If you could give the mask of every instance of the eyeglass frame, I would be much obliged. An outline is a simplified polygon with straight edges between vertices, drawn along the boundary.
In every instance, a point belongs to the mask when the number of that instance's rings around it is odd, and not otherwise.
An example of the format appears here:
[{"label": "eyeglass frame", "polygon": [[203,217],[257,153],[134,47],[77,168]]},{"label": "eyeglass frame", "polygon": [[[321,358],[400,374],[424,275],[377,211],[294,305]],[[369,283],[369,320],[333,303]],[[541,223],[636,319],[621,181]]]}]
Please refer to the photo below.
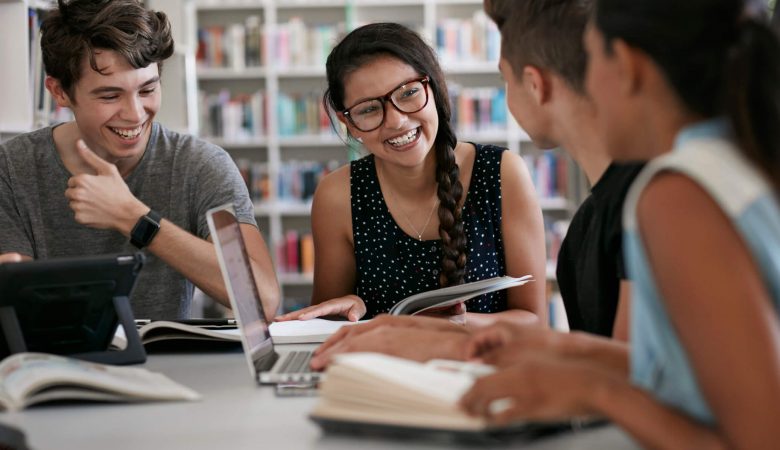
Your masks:
[{"label": "eyeglass frame", "polygon": [[[398,111],[404,114],[412,114],[420,111],[426,107],[430,99],[428,92],[428,87],[431,80],[429,75],[407,80],[399,84],[387,93],[382,96],[362,99],[355,103],[351,106],[340,111],[349,121],[356,128],[362,132],[371,132],[381,127],[384,123],[387,111],[386,104],[389,103]],[[395,91],[404,86],[414,82],[421,82],[424,88],[426,99],[423,105],[418,109],[414,111],[403,111],[396,105],[392,99],[392,95]],[[361,129],[355,122],[350,113],[350,110],[362,103],[368,102],[376,100],[381,101],[383,114],[382,119],[376,127],[365,130]]]}]

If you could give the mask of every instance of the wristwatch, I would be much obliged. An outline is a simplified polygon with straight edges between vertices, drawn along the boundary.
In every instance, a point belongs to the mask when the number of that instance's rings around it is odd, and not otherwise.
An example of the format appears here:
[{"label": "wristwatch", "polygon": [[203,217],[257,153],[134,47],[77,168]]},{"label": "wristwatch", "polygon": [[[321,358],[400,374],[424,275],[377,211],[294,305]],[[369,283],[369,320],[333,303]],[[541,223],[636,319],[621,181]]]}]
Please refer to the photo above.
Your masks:
[{"label": "wristwatch", "polygon": [[160,214],[153,210],[150,210],[149,212],[140,218],[133,228],[130,235],[130,242],[139,249],[141,249],[149,245],[160,228],[161,218]]}]

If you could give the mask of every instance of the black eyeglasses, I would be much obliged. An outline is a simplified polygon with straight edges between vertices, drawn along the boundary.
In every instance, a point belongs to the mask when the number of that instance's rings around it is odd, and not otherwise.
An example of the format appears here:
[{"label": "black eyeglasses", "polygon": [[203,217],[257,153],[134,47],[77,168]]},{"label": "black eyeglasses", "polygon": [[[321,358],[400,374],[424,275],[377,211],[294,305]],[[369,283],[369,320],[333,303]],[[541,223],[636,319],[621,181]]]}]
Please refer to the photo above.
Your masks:
[{"label": "black eyeglasses", "polygon": [[427,75],[404,82],[383,96],[364,100],[342,111],[349,121],[360,131],[367,132],[375,130],[383,124],[385,117],[385,106],[388,101],[400,112],[409,114],[421,111],[428,103],[428,92],[426,85],[431,81]]}]

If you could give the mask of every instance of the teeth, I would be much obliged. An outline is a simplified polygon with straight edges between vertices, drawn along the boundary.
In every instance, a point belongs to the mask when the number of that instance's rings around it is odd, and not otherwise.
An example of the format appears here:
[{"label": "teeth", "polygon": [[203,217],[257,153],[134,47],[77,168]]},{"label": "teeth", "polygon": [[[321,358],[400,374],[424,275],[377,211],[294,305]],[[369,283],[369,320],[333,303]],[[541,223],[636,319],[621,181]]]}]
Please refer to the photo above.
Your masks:
[{"label": "teeth", "polygon": [[126,139],[131,139],[136,137],[140,134],[143,129],[143,125],[133,129],[124,129],[109,127],[115,133]]},{"label": "teeth", "polygon": [[413,141],[416,137],[418,133],[418,129],[414,129],[403,135],[399,137],[386,140],[391,144],[395,146],[400,146],[405,145]]}]

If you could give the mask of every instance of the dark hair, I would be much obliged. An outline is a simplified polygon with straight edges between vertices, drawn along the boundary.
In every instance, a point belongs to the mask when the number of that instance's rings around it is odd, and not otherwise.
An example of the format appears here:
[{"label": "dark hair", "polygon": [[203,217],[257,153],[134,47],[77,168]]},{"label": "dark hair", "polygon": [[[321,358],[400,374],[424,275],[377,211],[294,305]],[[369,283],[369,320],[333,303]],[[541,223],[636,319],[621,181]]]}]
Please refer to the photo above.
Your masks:
[{"label": "dark hair", "polygon": [[587,60],[582,41],[584,31],[591,13],[593,1],[589,0],[485,0],[484,5],[485,11],[497,25],[502,37],[501,52],[503,57],[511,66],[514,73],[519,76],[525,66],[531,65],[550,70],[559,75],[578,93],[584,93],[584,80]]},{"label": "dark hair", "polygon": [[455,159],[454,148],[457,142],[456,135],[450,124],[451,114],[448,94],[443,74],[434,52],[414,31],[396,23],[375,23],[360,27],[349,33],[330,53],[326,65],[328,87],[323,98],[323,103],[326,108],[339,112],[345,109],[344,101],[345,93],[344,78],[357,69],[381,56],[390,56],[408,64],[419,73],[430,77],[429,87],[432,91],[437,110],[439,126],[433,146],[436,158],[436,179],[438,183],[437,193],[440,203],[438,208],[439,228],[444,253],[440,282],[441,287],[463,283],[464,278],[466,257],[466,240],[463,222],[458,205],[463,195],[463,188],[459,178],[459,168]]},{"label": "dark hair", "polygon": [[692,112],[707,118],[728,116],[744,153],[768,175],[776,190],[780,191],[780,70],[780,39],[761,14],[765,7],[753,0],[598,0],[594,21],[604,36],[606,52],[612,52],[612,40],[619,39],[641,50],[654,60],[684,105]]},{"label": "dark hair", "polygon": [[58,7],[47,13],[41,25],[41,45],[43,62],[46,73],[59,81],[63,89],[74,102],[73,88],[81,77],[82,63],[85,57],[89,58],[90,67],[101,75],[104,69],[97,66],[94,53],[98,48],[116,51],[126,59],[131,66],[138,69],[156,62],[161,71],[163,61],[172,55],[174,45],[169,21],[164,13],[149,10],[136,0],[58,0]]}]

